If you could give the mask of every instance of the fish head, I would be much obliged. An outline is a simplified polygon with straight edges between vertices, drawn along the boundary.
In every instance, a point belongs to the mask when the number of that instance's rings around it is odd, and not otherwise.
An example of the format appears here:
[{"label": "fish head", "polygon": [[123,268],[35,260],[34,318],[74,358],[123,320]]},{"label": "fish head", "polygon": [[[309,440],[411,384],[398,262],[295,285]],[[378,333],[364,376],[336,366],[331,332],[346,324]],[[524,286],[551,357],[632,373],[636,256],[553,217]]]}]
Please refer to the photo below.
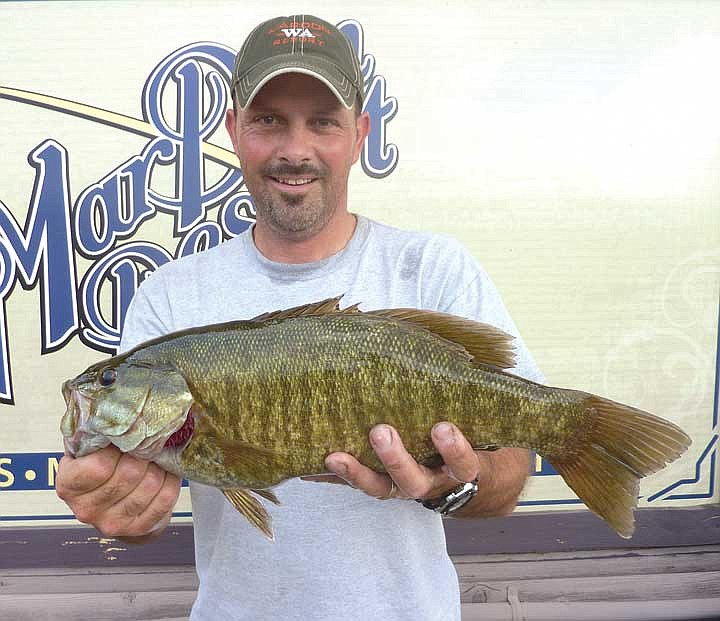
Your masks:
[{"label": "fish head", "polygon": [[64,382],[62,392],[67,408],[61,423],[65,449],[72,456],[81,457],[112,444],[141,459],[156,460],[166,448],[176,451],[185,447],[191,438],[193,422],[191,412],[193,397],[183,376],[175,367],[144,360],[118,356],[94,365],[73,379]]}]

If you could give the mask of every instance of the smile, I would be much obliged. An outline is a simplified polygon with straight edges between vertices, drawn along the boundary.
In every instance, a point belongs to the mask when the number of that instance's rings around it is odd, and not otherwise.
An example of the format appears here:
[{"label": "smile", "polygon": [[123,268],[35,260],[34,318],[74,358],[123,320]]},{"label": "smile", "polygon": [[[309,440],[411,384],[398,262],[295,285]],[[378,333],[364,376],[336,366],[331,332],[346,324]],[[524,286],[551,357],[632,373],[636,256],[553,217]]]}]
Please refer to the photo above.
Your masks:
[{"label": "smile", "polygon": [[307,185],[315,181],[315,178],[298,178],[276,177],[270,177],[276,182],[285,185],[296,186],[300,186]]}]

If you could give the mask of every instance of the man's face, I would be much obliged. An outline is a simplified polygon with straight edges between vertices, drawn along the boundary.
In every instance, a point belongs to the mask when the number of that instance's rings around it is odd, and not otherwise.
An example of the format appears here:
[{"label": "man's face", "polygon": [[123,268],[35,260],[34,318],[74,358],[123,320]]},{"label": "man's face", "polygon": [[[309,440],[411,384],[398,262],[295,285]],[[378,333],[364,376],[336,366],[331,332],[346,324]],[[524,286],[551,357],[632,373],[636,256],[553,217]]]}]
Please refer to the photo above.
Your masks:
[{"label": "man's face", "polygon": [[246,110],[228,110],[226,124],[248,188],[255,202],[258,220],[266,224],[278,235],[298,241],[308,239],[324,228],[338,208],[346,208],[348,175],[351,167],[357,160],[369,129],[369,120],[366,113],[357,117],[354,111],[345,109],[327,87],[317,79],[303,74],[291,73],[272,78],[260,91]]}]

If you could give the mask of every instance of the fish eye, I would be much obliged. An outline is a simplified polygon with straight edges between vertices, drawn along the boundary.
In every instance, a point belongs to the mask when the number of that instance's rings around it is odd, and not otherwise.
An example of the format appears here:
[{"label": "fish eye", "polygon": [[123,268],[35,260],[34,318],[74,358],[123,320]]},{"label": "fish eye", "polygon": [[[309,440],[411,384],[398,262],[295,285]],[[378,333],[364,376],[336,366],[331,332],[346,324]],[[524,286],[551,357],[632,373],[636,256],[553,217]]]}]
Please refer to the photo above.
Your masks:
[{"label": "fish eye", "polygon": [[107,387],[111,385],[116,381],[117,377],[117,371],[114,369],[109,367],[104,369],[100,372],[98,376],[98,380],[101,386]]}]

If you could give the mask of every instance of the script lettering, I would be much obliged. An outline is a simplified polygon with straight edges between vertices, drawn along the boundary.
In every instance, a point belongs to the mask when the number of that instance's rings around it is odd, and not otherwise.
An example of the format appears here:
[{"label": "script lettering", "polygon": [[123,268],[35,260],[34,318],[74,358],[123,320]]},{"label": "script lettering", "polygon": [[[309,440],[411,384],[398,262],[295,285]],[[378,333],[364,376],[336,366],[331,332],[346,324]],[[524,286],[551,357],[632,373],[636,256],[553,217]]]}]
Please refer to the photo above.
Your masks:
[{"label": "script lettering", "polygon": [[346,35],[359,56],[365,87],[365,98],[364,111],[368,113],[371,119],[371,129],[363,148],[361,159],[362,168],[367,175],[376,178],[384,178],[393,172],[398,162],[399,153],[396,145],[387,143],[387,125],[397,112],[397,102],[395,98],[386,96],[386,81],[384,77],[375,74],[375,57],[364,52],[364,39],[362,27],[356,20],[345,20],[338,25],[339,29]]},{"label": "script lettering", "polygon": [[[155,132],[139,153],[126,157],[120,165],[80,190],[74,203],[70,195],[67,147],[49,138],[30,151],[27,160],[36,173],[24,225],[20,226],[10,208],[0,201],[0,403],[14,403],[5,305],[18,281],[24,289],[40,288],[42,354],[50,353],[64,346],[76,333],[86,346],[108,353],[116,352],[128,307],[138,287],[151,272],[175,258],[205,251],[246,230],[255,221],[255,204],[244,186],[243,173],[215,150],[216,132],[224,133],[223,123],[226,109],[230,106],[229,88],[236,51],[220,44],[201,42],[179,48],[160,61],[150,73],[142,89],[142,117]],[[397,110],[395,99],[386,95],[385,79],[375,73],[375,58],[364,50],[362,26],[352,19],[338,25],[348,35],[359,58],[366,84],[365,109],[371,117],[371,133],[362,155],[362,167],[368,175],[381,178],[391,173],[397,163],[397,147],[386,142],[387,124]],[[151,219],[171,215],[174,252],[143,238],[145,226]],[[282,24],[277,34],[320,46],[319,32],[328,32],[324,26],[306,21]],[[77,257],[81,257],[84,271],[78,286]]]}]

